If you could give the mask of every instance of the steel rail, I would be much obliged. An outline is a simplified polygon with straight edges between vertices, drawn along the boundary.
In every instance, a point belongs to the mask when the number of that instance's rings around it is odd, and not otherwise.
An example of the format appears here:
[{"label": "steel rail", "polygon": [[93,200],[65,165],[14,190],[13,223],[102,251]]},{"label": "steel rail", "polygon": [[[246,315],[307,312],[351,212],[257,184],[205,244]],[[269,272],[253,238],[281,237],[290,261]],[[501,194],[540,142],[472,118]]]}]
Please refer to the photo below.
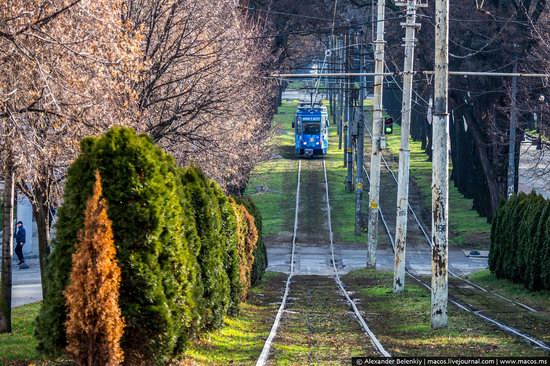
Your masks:
[{"label": "steel rail", "polygon": [[297,187],[296,192],[294,225],[292,243],[289,274],[285,284],[285,289],[281,303],[276,315],[275,319],[269,334],[265,342],[261,353],[256,363],[256,366],[264,366],[267,362],[272,343],[275,337],[284,311],[290,288],[290,284],[294,273],[295,250],[297,233],[300,186],[301,178],[301,160],[299,160],[298,166]]},{"label": "steel rail", "polygon": [[[286,282],[282,301],[277,313],[269,335],[265,342],[261,353],[256,363],[256,366],[262,366],[266,365],[274,338],[275,338],[283,314],[290,289],[290,285],[294,272],[294,267],[296,240],[297,235],[301,174],[301,160],[299,160],[297,190],[296,190],[295,213],[291,255],[291,259],[290,272]],[[325,190],[327,206],[327,216],[332,264],[335,275],[334,279],[338,286],[340,291],[344,296],[353,310],[357,320],[375,348],[383,357],[392,357],[384,348],[378,339],[370,329],[362,316],[355,303],[346,290],[340,278],[336,265],[333,241],[333,235],[331,219],[327,174],[325,161],[323,159],[323,169],[325,184]]]},{"label": "steel rail", "polygon": [[[544,349],[546,351],[550,351],[550,346],[543,341],[504,324],[488,316],[481,314],[481,312],[476,310],[473,306],[458,301],[451,298],[448,300],[460,309],[478,317],[497,327],[506,333],[510,334],[522,339],[528,343]],[[395,243],[383,214],[381,205],[379,205],[379,212],[383,225],[392,245],[392,251],[395,251]],[[419,278],[407,267],[406,273],[412,278],[430,291],[432,287],[425,283]],[[366,168],[363,166],[367,179],[370,179]]]},{"label": "steel rail", "polygon": [[[475,283],[463,278],[450,269],[450,264],[447,272],[453,277],[483,292],[489,293],[495,296],[513,304],[521,307],[529,311],[535,313],[539,311],[527,305],[515,300],[506,297],[502,295],[495,292],[489,290]],[[409,202],[408,207],[416,223],[422,232],[424,237],[425,237],[427,246],[431,248],[431,239],[423,225],[418,218],[418,217]],[[397,179],[394,173],[387,162],[383,154],[380,155],[382,159],[385,167],[390,173],[395,183],[397,184]],[[368,133],[372,137],[370,130],[367,128]]]},{"label": "steel rail", "polygon": [[331,208],[330,204],[328,182],[325,162],[323,159],[323,169],[325,184],[325,189],[327,208],[327,217],[329,233],[331,254],[333,269],[335,274],[334,278],[339,287],[341,292],[345,297],[352,308],[357,319],[364,331],[366,335],[370,338],[371,342],[378,352],[384,357],[391,357],[391,355],[387,352],[374,333],[370,329],[357,307],[354,300],[350,297],[341,280],[336,265],[334,250],[334,244],[331,217]]}]

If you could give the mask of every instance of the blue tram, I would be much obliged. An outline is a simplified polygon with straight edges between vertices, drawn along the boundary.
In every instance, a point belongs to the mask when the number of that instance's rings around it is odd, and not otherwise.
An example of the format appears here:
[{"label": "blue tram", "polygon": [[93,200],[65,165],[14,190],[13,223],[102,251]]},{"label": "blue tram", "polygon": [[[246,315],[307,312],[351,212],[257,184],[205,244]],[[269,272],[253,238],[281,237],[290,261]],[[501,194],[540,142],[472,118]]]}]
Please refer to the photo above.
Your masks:
[{"label": "blue tram", "polygon": [[320,105],[300,104],[297,109],[293,126],[295,130],[295,146],[297,155],[310,157],[316,155],[323,156],[327,154],[328,146],[328,129],[329,125],[327,107]]}]

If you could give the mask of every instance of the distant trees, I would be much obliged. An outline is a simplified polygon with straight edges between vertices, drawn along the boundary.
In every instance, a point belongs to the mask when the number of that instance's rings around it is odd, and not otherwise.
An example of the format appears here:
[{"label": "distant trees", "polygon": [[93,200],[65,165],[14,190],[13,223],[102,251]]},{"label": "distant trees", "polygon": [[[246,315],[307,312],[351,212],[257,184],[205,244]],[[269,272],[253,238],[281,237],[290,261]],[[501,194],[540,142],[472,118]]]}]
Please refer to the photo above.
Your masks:
[{"label": "distant trees", "polygon": [[[507,182],[510,112],[510,77],[481,77],[477,76],[461,77],[454,76],[450,80],[449,102],[452,163],[453,167],[452,177],[460,192],[473,200],[474,209],[491,220],[501,200],[506,197]],[[458,0],[451,2],[450,53],[450,70],[512,72],[514,62],[518,60],[518,72],[545,72],[548,68],[548,46],[547,39],[549,11],[545,0],[508,2],[496,1],[473,2]],[[433,88],[430,77],[423,80],[418,78],[415,90],[412,131],[413,138],[422,141],[429,157],[431,153],[431,128],[427,118],[428,104]],[[532,119],[532,113],[538,110],[538,97],[545,89],[540,79],[520,79],[518,99],[519,114],[516,165],[519,161],[519,144],[524,130]],[[431,3],[429,8],[423,9],[419,21],[424,24],[418,35],[419,39],[415,62],[417,69],[432,70],[433,66],[434,10]],[[402,31],[397,25],[400,20],[394,20],[395,27],[388,27],[390,43],[401,43]],[[400,48],[388,47],[389,63],[400,67],[402,52]],[[388,17],[398,17],[399,13],[395,12]]]},{"label": "distant trees", "polygon": [[136,86],[140,118],[146,130],[157,143],[172,153],[180,164],[193,162],[227,188],[235,191],[242,187],[248,174],[257,161],[265,156],[264,144],[269,135],[271,111],[270,105],[273,94],[272,84],[260,76],[265,75],[270,63],[269,43],[261,39],[258,25],[249,20],[230,0],[127,0],[127,16],[136,30],[141,30],[144,36],[143,47],[145,69],[141,80]]}]

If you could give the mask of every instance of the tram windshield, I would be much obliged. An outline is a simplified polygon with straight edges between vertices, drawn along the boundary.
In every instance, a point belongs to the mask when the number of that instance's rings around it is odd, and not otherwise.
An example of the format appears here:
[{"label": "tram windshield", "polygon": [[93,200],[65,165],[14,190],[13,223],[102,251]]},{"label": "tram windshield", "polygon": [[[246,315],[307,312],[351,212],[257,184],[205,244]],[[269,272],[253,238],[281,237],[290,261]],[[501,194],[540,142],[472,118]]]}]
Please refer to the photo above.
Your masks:
[{"label": "tram windshield", "polygon": [[320,134],[320,123],[304,123],[303,128],[303,134],[308,135],[316,135]]}]

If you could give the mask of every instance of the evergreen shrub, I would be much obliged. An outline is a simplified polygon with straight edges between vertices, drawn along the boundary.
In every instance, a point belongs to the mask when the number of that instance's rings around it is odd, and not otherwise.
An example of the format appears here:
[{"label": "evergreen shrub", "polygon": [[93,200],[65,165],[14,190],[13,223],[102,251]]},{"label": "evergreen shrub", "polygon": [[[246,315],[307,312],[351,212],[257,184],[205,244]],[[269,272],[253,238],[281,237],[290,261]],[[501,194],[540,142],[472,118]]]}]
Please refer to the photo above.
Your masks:
[{"label": "evergreen shrub", "polygon": [[126,323],[122,344],[127,364],[151,363],[160,364],[166,363],[176,353],[180,351],[190,330],[194,305],[195,283],[198,273],[192,250],[187,244],[182,222],[187,219],[183,217],[178,190],[177,171],[174,159],[153,144],[151,139],[126,128],[113,128],[105,136],[84,139],[81,144],[81,153],[69,170],[65,190],[64,202],[59,211],[56,229],[56,243],[47,270],[47,290],[41,311],[37,319],[36,335],[39,342],[39,349],[50,354],[57,354],[67,346],[64,326],[67,310],[63,295],[71,269],[71,257],[75,250],[79,232],[83,229],[85,205],[92,192],[95,171],[99,170],[103,180],[103,195],[108,205],[108,215],[112,222],[118,262],[122,271],[119,302]]},{"label": "evergreen shrub", "polygon": [[550,220],[550,200],[546,200],[541,196],[534,193],[528,194],[521,193],[511,197],[499,207],[493,219],[491,234],[491,248],[489,258],[489,268],[498,278],[506,278],[518,283],[522,283],[531,290],[538,290],[542,288],[550,289],[550,242],[549,238],[550,232],[549,228]]},{"label": "evergreen shrub", "polygon": [[254,259],[251,274],[251,285],[253,286],[258,284],[262,278],[268,265],[267,253],[262,234],[262,217],[259,210],[250,197],[235,197],[236,202],[243,205],[254,218],[254,222],[258,233],[258,240],[253,253]]},{"label": "evergreen shrub", "polygon": [[217,183],[209,179],[196,167],[177,168],[173,158],[158,147],[146,135],[138,135],[130,129],[115,127],[103,136],[84,139],[81,143],[81,153],[69,169],[65,185],[64,203],[58,212],[55,246],[46,271],[47,289],[37,321],[35,333],[40,351],[52,355],[60,355],[67,346],[66,322],[68,310],[65,295],[72,268],[72,256],[81,245],[79,238],[84,229],[86,204],[92,195],[96,170],[102,176],[102,195],[112,227],[116,258],[121,270],[120,286],[118,302],[125,324],[121,344],[125,365],[168,364],[177,360],[184,353],[187,340],[200,332],[223,326],[225,315],[236,315],[250,283],[257,283],[267,267],[267,255],[261,239],[261,215],[250,199],[240,199],[241,205],[228,198]]}]

